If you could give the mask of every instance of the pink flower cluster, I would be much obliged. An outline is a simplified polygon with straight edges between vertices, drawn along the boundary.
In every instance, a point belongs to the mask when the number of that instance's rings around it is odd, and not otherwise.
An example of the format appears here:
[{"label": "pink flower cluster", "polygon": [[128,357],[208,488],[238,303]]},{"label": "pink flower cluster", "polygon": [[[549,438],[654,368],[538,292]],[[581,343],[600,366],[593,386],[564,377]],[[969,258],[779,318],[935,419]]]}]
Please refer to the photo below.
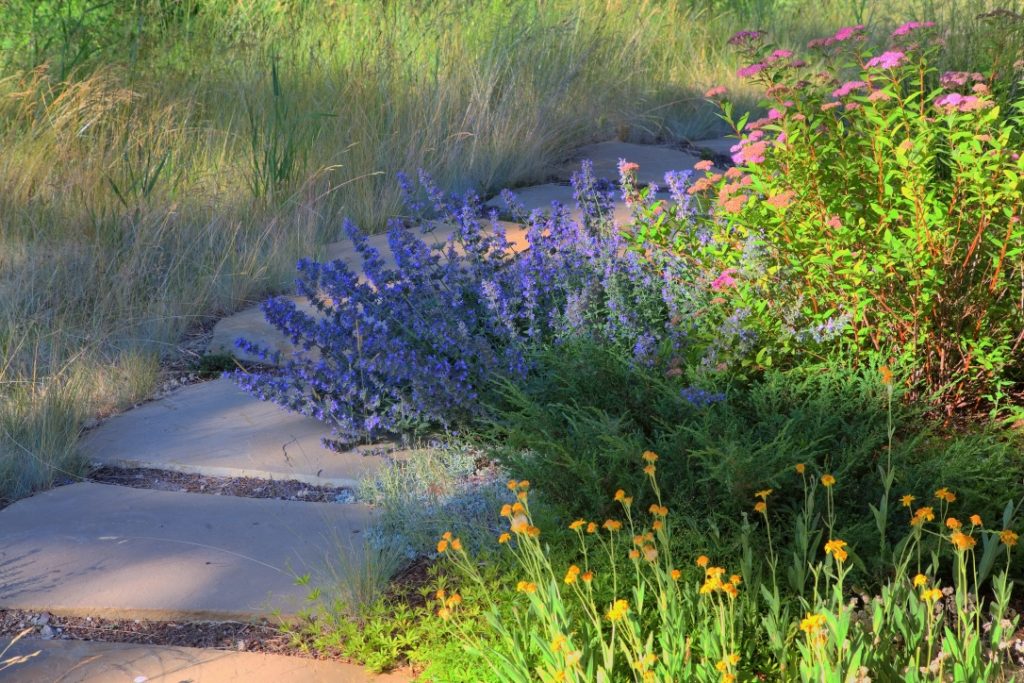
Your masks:
[{"label": "pink flower cluster", "polygon": [[832,96],[836,98],[841,98],[846,96],[855,90],[865,89],[869,86],[866,82],[857,80],[858,81],[848,81],[832,92]]},{"label": "pink flower cluster", "polygon": [[844,42],[853,38],[858,38],[863,35],[864,25],[853,26],[840,28],[834,35],[830,37],[811,40],[806,46],[811,49],[822,47],[829,47],[838,43]]},{"label": "pink flower cluster", "polygon": [[887,51],[871,59],[867,63],[867,68],[876,67],[884,69],[893,69],[903,64],[906,60],[906,56],[904,52],[898,51]]},{"label": "pink flower cluster", "polygon": [[900,37],[908,35],[912,32],[921,29],[930,28],[935,26],[934,22],[928,21],[925,22],[911,21],[900,26],[891,33],[892,37]]},{"label": "pink flower cluster", "polygon": [[639,170],[639,164],[632,162],[628,162],[624,159],[620,159],[618,165],[618,169],[621,176],[632,174]]},{"label": "pink flower cluster", "polygon": [[736,286],[736,281],[733,276],[737,271],[733,268],[728,268],[721,273],[711,284],[711,289],[715,291],[719,291]]},{"label": "pink flower cluster", "polygon": [[764,162],[768,144],[763,138],[764,134],[762,130],[755,130],[739,143],[731,147],[732,157],[733,162],[737,164],[758,164]]},{"label": "pink flower cluster", "polygon": [[708,90],[704,93],[704,97],[709,99],[714,98],[720,97],[726,94],[727,90],[724,86],[715,86]]},{"label": "pink flower cluster", "polygon": [[983,74],[976,72],[954,72],[950,71],[944,73],[940,78],[940,85],[944,88],[949,89],[966,86],[969,83],[973,83],[982,82],[986,80]]},{"label": "pink flower cluster", "polygon": [[759,41],[765,34],[764,32],[757,30],[743,30],[745,31],[740,31],[733,35],[727,42],[729,45],[738,46],[744,46]]},{"label": "pink flower cluster", "polygon": [[994,103],[990,100],[983,99],[973,95],[962,95],[958,93],[951,93],[938,97],[935,101],[935,106],[945,113],[979,111],[994,106]]},{"label": "pink flower cluster", "polygon": [[742,78],[750,78],[764,70],[767,65],[763,63],[755,63],[741,68],[737,70],[737,77]]}]

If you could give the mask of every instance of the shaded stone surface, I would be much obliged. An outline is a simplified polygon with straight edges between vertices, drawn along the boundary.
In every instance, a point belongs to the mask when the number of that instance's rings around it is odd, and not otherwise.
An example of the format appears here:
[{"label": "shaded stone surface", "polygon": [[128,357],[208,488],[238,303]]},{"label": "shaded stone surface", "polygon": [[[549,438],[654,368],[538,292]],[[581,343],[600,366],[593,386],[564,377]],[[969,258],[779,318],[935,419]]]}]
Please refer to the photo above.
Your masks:
[{"label": "shaded stone surface", "polygon": [[[550,211],[555,201],[569,210],[570,215],[575,219],[579,219],[582,213],[576,204],[571,186],[554,183],[540,185],[512,190],[518,201],[529,212],[535,209]],[[624,202],[618,201],[613,206],[612,218],[614,223],[622,224],[630,219],[630,210]],[[486,205],[497,209],[503,214],[508,214],[509,209],[504,200],[500,195],[488,201]]]},{"label": "shaded stone surface", "polygon": [[[412,675],[401,673],[374,675],[357,665],[275,655],[180,647],[165,647],[82,641],[43,641],[36,639],[23,639],[14,644],[6,656],[26,656],[39,652],[6,671],[0,671],[0,679],[28,683],[178,683],[264,682],[269,683],[402,683],[413,680]],[[1,652],[9,641],[0,641]]]},{"label": "shaded stone surface", "polygon": [[694,141],[690,143],[699,149],[704,149],[714,154],[726,156],[731,156],[731,147],[737,144],[740,140],[732,138],[714,138]]},{"label": "shaded stone surface", "polygon": [[[595,176],[617,182],[619,177],[618,164],[620,159],[639,164],[636,180],[643,185],[654,183],[664,186],[664,174],[669,171],[681,171],[690,169],[701,159],[691,154],[664,146],[635,144],[616,141],[609,141],[580,148],[576,155],[578,160],[589,159],[593,162]],[[561,172],[567,177],[579,169],[580,161],[574,161],[564,167]]]},{"label": "shaded stone surface", "polygon": [[91,462],[118,467],[139,467],[178,471],[221,477],[254,477],[264,479],[290,479],[316,485],[354,487],[362,477],[380,465],[381,458],[355,450],[339,453],[324,448],[320,438],[329,436],[329,429],[317,420],[287,411],[272,403],[260,401],[246,394],[229,379],[218,379],[181,388],[162,398],[113,417],[85,435],[80,442],[81,451]]},{"label": "shaded stone surface", "polygon": [[90,483],[76,483],[24,499],[0,511],[0,608],[42,611],[66,615],[151,619],[242,619],[273,614],[274,609],[291,616],[303,608],[308,587],[295,586],[295,576],[320,572],[329,558],[344,553],[357,565],[363,546],[363,532],[373,520],[367,506],[296,502],[134,489]]}]

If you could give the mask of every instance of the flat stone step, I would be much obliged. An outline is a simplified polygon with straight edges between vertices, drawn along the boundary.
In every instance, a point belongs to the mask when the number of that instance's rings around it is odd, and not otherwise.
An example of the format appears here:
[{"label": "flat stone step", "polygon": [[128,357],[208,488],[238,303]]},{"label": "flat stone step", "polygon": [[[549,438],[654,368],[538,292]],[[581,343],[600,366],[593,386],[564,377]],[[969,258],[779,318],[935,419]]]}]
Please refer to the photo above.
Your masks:
[{"label": "flat stone step", "polygon": [[694,141],[690,144],[699,149],[704,150],[712,154],[727,156],[732,156],[731,148],[740,141],[735,138],[726,138],[713,138]]},{"label": "flat stone step", "polygon": [[274,404],[258,400],[245,393],[230,379],[220,379],[184,387],[159,399],[113,417],[85,435],[80,442],[81,453],[93,463],[118,467],[161,469],[220,477],[252,477],[264,479],[287,479],[315,485],[354,488],[362,478],[380,466],[382,459],[379,455],[365,455],[365,448],[338,453],[323,447],[321,438],[330,436],[330,430],[318,420],[287,411]]},{"label": "flat stone step", "polygon": [[[28,683],[177,683],[186,682],[192,683],[404,683],[414,679],[409,673],[374,675],[359,666],[339,662],[323,661],[278,655],[180,647],[168,647],[85,641],[44,641],[36,639],[22,639],[13,645],[6,656],[29,657],[22,662],[0,673],[0,679]],[[0,640],[1,652],[10,640]]]},{"label": "flat stone step", "polygon": [[583,147],[576,153],[576,159],[563,167],[561,174],[568,178],[573,173],[579,170],[580,160],[588,159],[593,162],[594,176],[617,183],[619,178],[618,164],[620,159],[639,164],[636,181],[644,185],[655,183],[664,188],[664,175],[670,171],[682,171],[690,169],[701,159],[691,154],[665,146],[636,144],[617,141],[608,141]]},{"label": "flat stone step", "polygon": [[357,504],[344,505],[230,497],[137,489],[90,483],[76,483],[23,499],[0,511],[0,608],[48,612],[59,615],[164,620],[186,619],[239,620],[272,615],[276,609],[284,616],[296,615],[304,606],[309,587],[295,586],[295,576],[322,571],[329,559],[344,554],[356,567],[361,561],[364,531],[372,521],[371,509]]}]

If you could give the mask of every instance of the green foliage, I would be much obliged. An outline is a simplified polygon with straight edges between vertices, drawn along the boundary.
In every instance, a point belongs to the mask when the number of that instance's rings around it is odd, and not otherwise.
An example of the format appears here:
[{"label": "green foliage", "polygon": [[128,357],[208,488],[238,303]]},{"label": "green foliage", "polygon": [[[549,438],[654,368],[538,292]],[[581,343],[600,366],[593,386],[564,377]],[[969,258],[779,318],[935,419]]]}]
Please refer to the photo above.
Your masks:
[{"label": "green foliage", "polygon": [[[888,522],[879,525],[879,538],[893,561],[879,598],[848,599],[851,566],[861,562],[857,547],[836,535],[834,511],[842,482],[805,468],[801,470],[803,530],[772,525],[769,511],[776,501],[771,487],[757,492],[758,521],[744,522],[741,560],[728,571],[718,554],[673,543],[673,516],[661,503],[658,469],[662,461],[655,452],[642,455],[651,503],[648,515],[626,491],[615,492],[619,512],[602,523],[578,519],[568,525],[575,533],[575,562],[568,565],[553,547],[565,551],[565,541],[533,525],[529,502],[530,482],[508,482],[514,496],[502,511],[510,530],[500,539],[519,570],[515,591],[479,593],[481,562],[466,551],[457,539],[446,535],[438,546],[473,597],[439,594],[439,615],[456,621],[458,638],[502,680],[520,682],[691,681],[732,683],[736,681],[901,680],[916,681],[995,680],[1013,667],[1005,649],[1018,620],[1009,616],[1011,551],[1018,538],[1012,531],[983,529],[981,519],[940,521],[954,511],[955,495],[942,488],[936,508],[919,507],[909,527],[898,521],[897,543],[890,545]],[[980,597],[975,547],[1002,557],[990,600]],[[943,587],[934,574],[941,562],[953,569],[953,586]],[[781,575],[796,571],[809,579],[784,588]],[[767,553],[756,553],[748,541],[755,532],[766,540]],[[506,604],[526,597],[526,609],[507,610]],[[1009,527],[1015,507],[1011,503],[1001,522]],[[490,628],[479,629],[479,611],[484,610]],[[595,571],[594,560],[602,556],[608,561]]]},{"label": "green foliage", "polygon": [[[721,528],[723,548],[734,543],[741,514],[749,510],[752,493],[768,485],[776,489],[777,510],[795,510],[801,502],[799,479],[793,471],[795,461],[833,474],[848,484],[838,510],[844,537],[859,541],[874,534],[874,524],[859,512],[882,496],[877,467],[891,461],[897,472],[895,490],[933,490],[946,482],[954,482],[964,501],[985,516],[999,513],[1007,492],[1016,490],[1024,463],[1019,436],[982,428],[961,434],[945,434],[918,409],[903,402],[898,388],[889,402],[889,388],[875,370],[850,370],[841,358],[786,370],[769,370],[761,378],[742,382],[692,373],[690,381],[726,394],[724,400],[705,407],[694,406],[680,393],[680,379],[642,368],[609,350],[581,344],[540,353],[533,381],[523,386],[504,385],[504,398],[494,409],[490,432],[495,454],[514,476],[530,480],[543,499],[559,505],[572,516],[598,517],[607,514],[616,488],[641,491],[643,475],[630,466],[638,453],[649,449],[659,453],[665,503],[684,517],[705,521]],[[863,553],[872,570],[879,570],[869,550]],[[639,493],[638,506],[651,503]],[[890,427],[894,433],[889,453]]]},{"label": "green foliage", "polygon": [[[746,324],[757,334],[756,355],[762,363],[800,350],[787,344],[787,318],[794,314],[821,328],[842,317],[851,350],[863,361],[898,364],[912,383],[937,394],[950,410],[965,406],[996,405],[1019,392],[1024,370],[1024,304],[1018,296],[1024,284],[1024,231],[1021,180],[1024,162],[1016,152],[1024,102],[1001,110],[991,97],[999,79],[1012,82],[1018,74],[939,76],[935,63],[936,45],[927,27],[895,39],[895,46],[881,55],[863,49],[856,37],[827,46],[804,67],[787,57],[773,58],[773,46],[747,40],[743,49],[757,80],[766,89],[768,116],[751,122],[746,115],[734,118],[729,102],[724,103],[725,116],[742,138],[736,156],[741,170],[724,175],[709,171],[701,187],[716,194],[706,228],[711,234],[712,246],[694,252],[704,268],[735,275],[735,286],[721,286],[722,306],[746,312]],[[766,253],[764,268],[750,268],[741,245],[754,240]],[[690,245],[672,245],[689,252]]]}]

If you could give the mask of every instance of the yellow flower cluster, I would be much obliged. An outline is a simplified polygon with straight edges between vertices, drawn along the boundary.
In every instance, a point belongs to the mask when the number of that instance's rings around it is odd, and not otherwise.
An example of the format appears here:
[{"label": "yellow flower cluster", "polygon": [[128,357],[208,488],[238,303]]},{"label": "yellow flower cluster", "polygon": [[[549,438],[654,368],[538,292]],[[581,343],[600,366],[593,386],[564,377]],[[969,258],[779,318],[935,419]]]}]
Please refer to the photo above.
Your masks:
[{"label": "yellow flower cluster", "polygon": [[806,635],[809,642],[820,645],[827,641],[827,632],[826,628],[827,620],[824,614],[808,613],[801,621],[800,628]]},{"label": "yellow flower cluster", "polygon": [[950,537],[950,541],[959,551],[963,551],[971,549],[976,545],[976,539],[970,535],[957,530],[952,533]]},{"label": "yellow flower cluster", "polygon": [[449,548],[455,551],[460,551],[464,548],[459,538],[453,538],[451,531],[446,531],[438,542],[436,548],[437,552],[440,554],[447,552]]},{"label": "yellow flower cluster", "polygon": [[726,571],[723,567],[712,566],[705,569],[705,580],[699,590],[700,595],[708,595],[717,592],[725,593],[729,598],[737,598],[739,593],[738,586],[742,578],[735,574],[730,577],[728,581],[723,581],[722,578]]},{"label": "yellow flower cluster", "polygon": [[568,569],[564,578],[564,583],[570,585],[576,582],[581,572],[580,568],[577,565],[573,564]]},{"label": "yellow flower cluster", "polygon": [[947,487],[943,487],[935,491],[934,495],[938,499],[943,501],[947,503],[952,503],[957,500],[957,496],[953,492],[949,491]]},{"label": "yellow flower cluster", "polygon": [[623,599],[617,599],[612,605],[606,614],[606,617],[609,621],[614,622],[622,620],[629,613],[629,604],[627,600]]},{"label": "yellow flower cluster", "polygon": [[525,581],[519,581],[517,584],[517,591],[525,593],[535,593],[537,589],[536,583]]},{"label": "yellow flower cluster", "polygon": [[1004,529],[999,533],[1000,541],[1008,547],[1012,547],[1017,544],[1019,537],[1017,533],[1009,529]]},{"label": "yellow flower cluster", "polygon": [[919,508],[915,511],[910,522],[911,526],[921,526],[927,522],[934,521],[935,517],[933,508],[929,506]]},{"label": "yellow flower cluster", "polygon": [[823,487],[829,488],[835,485],[836,481],[835,477],[830,474],[826,474],[821,477],[821,483]]},{"label": "yellow flower cluster", "polygon": [[460,594],[456,592],[448,596],[443,588],[436,591],[435,598],[441,603],[441,607],[437,610],[437,615],[443,619],[449,619],[457,606],[462,604],[462,598]]},{"label": "yellow flower cluster", "polygon": [[848,545],[845,541],[837,539],[832,539],[825,544],[824,549],[826,555],[831,555],[840,563],[845,562],[848,556],[847,552],[844,548]]},{"label": "yellow flower cluster", "polygon": [[740,660],[740,654],[732,653],[727,655],[721,660],[718,661],[715,665],[716,670],[722,674],[721,683],[733,683],[736,679],[733,672]]}]

